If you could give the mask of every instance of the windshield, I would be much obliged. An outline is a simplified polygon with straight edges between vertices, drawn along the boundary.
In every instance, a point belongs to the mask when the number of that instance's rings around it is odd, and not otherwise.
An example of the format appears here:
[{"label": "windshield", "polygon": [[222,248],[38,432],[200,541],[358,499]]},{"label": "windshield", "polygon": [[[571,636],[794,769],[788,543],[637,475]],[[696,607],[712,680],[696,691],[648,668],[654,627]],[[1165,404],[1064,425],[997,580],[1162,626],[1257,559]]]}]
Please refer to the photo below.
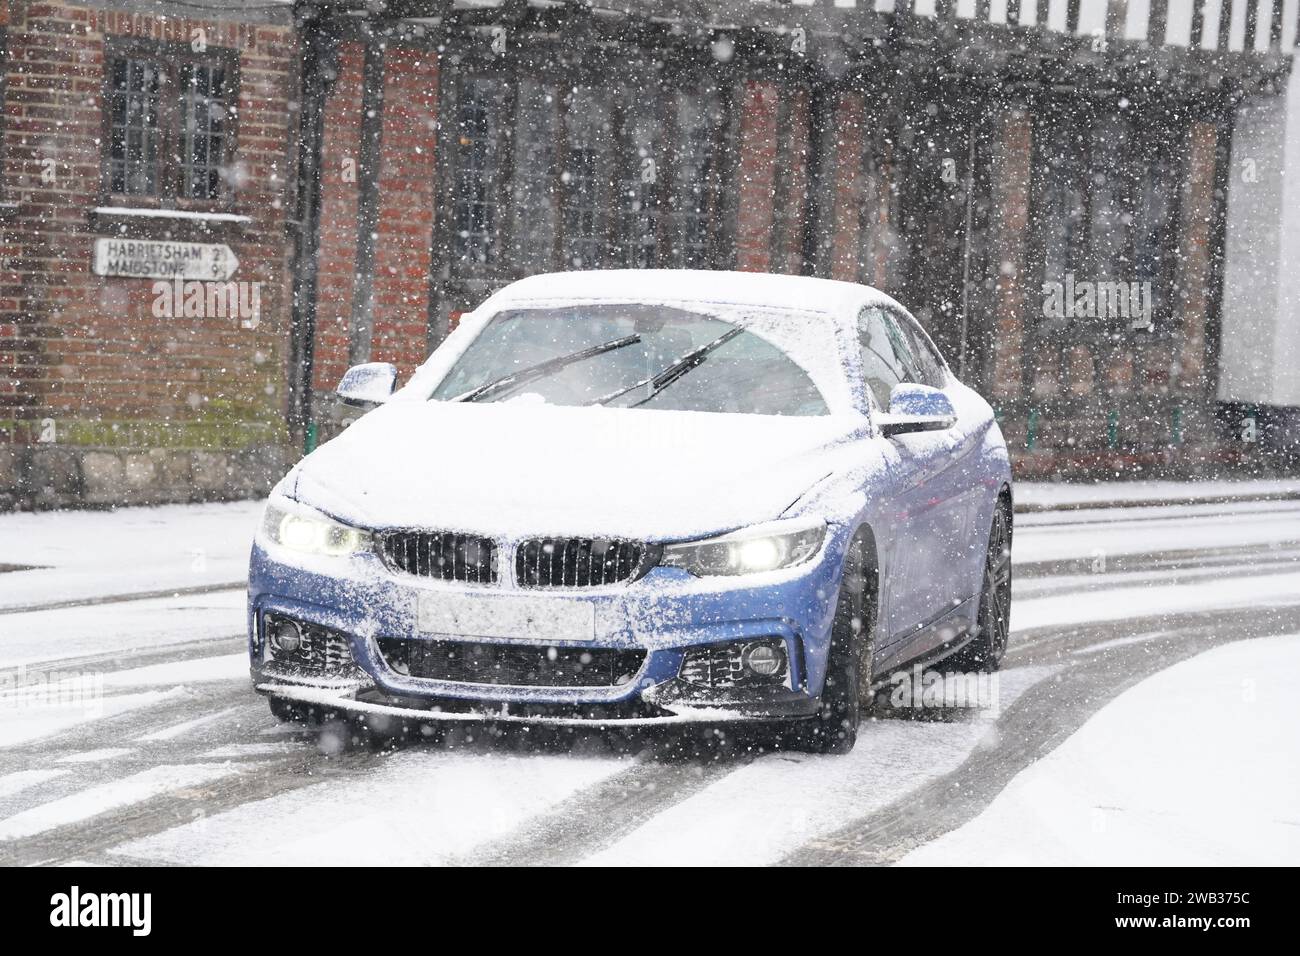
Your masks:
[{"label": "windshield", "polygon": [[618,407],[801,416],[828,415],[827,404],[807,373],[771,342],[736,324],[687,310],[651,305],[582,304],[557,308],[510,310],[495,316],[455,363],[430,397],[435,400],[528,401],[570,406],[603,404]]}]

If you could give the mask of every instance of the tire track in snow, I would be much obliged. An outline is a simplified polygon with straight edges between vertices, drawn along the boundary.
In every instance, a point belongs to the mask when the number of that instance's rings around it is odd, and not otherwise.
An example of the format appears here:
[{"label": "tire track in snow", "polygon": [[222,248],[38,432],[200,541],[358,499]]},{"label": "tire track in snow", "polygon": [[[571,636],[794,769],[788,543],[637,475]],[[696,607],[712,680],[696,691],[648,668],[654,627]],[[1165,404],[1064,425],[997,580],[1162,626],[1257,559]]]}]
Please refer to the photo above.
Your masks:
[{"label": "tire track in snow", "polygon": [[618,841],[648,820],[750,762],[751,757],[711,760],[705,763],[646,760],[588,790],[576,794],[532,820],[507,838],[481,847],[458,863],[479,866],[560,866],[572,864]]},{"label": "tire track in snow", "polygon": [[[229,762],[232,773],[196,786],[172,790],[116,809],[7,843],[0,843],[0,861],[8,865],[33,865],[74,860],[90,860],[100,857],[113,847],[186,824],[192,824],[249,803],[351,776],[366,776],[383,757],[378,753],[358,750],[326,758],[314,747],[304,747],[302,753],[258,762]],[[109,857],[100,861],[122,863],[131,859]],[[163,764],[154,759],[153,766],[186,766]]]},{"label": "tire track in snow", "polygon": [[1125,623],[1130,636],[1153,633],[1151,641],[1114,646],[1082,658],[1070,654],[1079,647],[1114,641],[1116,621],[1062,630],[1060,638],[1028,651],[1014,648],[1007,661],[1018,665],[1058,661],[1071,664],[1054,678],[1028,690],[998,721],[999,746],[974,751],[960,767],[874,813],[849,824],[832,835],[813,840],[784,860],[785,865],[881,865],[893,863],[914,849],[966,823],[983,811],[1018,772],[1055,749],[1106,703],[1147,676],[1219,644],[1300,630],[1300,608],[1263,608],[1163,616]]}]

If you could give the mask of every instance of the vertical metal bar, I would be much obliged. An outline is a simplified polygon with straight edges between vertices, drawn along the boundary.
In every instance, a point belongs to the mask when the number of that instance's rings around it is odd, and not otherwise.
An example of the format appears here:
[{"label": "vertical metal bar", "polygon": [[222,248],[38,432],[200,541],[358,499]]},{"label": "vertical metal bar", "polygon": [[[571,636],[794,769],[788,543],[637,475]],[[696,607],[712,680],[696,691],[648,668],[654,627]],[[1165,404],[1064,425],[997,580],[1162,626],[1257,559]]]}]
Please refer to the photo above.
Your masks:
[{"label": "vertical metal bar", "polygon": [[1216,45],[1218,50],[1226,52],[1229,48],[1233,4],[1237,0],[1221,0],[1219,19],[1219,26]]},{"label": "vertical metal bar", "polygon": [[1125,38],[1127,16],[1127,0],[1109,0],[1105,16],[1105,37],[1112,41],[1121,40]]},{"label": "vertical metal bar", "polygon": [[1199,49],[1203,40],[1205,7],[1209,0],[1193,0],[1193,5],[1189,49]]},{"label": "vertical metal bar", "polygon": [[1258,0],[1245,0],[1246,6],[1245,34],[1243,41],[1243,51],[1248,52],[1254,48],[1258,27]]},{"label": "vertical metal bar", "polygon": [[1168,14],[1168,0],[1151,0],[1147,33],[1147,42],[1153,46],[1160,46],[1164,44],[1167,30]]}]

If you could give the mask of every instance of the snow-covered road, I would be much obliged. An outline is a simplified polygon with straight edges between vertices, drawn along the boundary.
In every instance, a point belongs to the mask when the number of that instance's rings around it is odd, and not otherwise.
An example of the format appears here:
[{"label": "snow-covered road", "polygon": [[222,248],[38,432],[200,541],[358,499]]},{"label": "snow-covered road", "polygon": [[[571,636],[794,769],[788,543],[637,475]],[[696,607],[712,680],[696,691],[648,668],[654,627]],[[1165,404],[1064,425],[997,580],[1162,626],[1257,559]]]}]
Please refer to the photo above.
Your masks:
[{"label": "snow-covered road", "polygon": [[[1260,767],[1260,787],[1295,781],[1300,738],[1280,670],[1300,671],[1300,640],[1237,642],[1300,633],[1300,501],[1212,502],[1036,512],[1017,517],[1014,635],[993,710],[939,712],[924,720],[885,716],[864,729],[854,753],[838,758],[753,753],[732,738],[690,740],[691,757],[667,759],[596,736],[581,740],[513,730],[500,736],[472,731],[385,747],[347,746],[340,736],[276,724],[249,688],[242,650],[242,595],[237,587],[258,505],[249,503],[78,514],[0,516],[0,862],[181,863],[588,863],[970,862],[980,859],[1034,859],[1089,842],[1068,828],[1097,826],[1093,805],[1125,798],[1122,786],[1080,792],[1034,839],[1015,846],[1015,821],[1026,800],[1104,765],[1097,753],[1132,727],[1126,749],[1104,764],[1109,774],[1143,758],[1143,743],[1158,739],[1165,759],[1174,760],[1177,735],[1146,733],[1159,701],[1197,694],[1219,741],[1269,727],[1283,766]],[[1225,847],[1203,840],[1205,862],[1298,862],[1295,841],[1263,840],[1235,861]],[[1245,784],[1234,789],[1224,815],[1268,814],[1282,828],[1296,824]],[[1207,679],[1214,656],[1231,650],[1234,683]],[[1134,812],[1125,821],[1155,841],[1176,838]],[[1261,707],[1242,711],[1239,682],[1248,680]],[[1238,760],[1228,772],[1249,774],[1250,760]],[[1213,812],[1204,799],[1187,812]]]}]

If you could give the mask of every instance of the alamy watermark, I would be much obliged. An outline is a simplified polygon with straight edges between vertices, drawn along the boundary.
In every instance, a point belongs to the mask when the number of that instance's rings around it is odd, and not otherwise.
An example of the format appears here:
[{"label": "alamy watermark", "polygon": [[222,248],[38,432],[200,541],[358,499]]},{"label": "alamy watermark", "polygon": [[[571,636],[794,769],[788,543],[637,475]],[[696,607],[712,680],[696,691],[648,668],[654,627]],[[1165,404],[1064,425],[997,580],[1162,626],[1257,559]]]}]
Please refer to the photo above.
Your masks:
[{"label": "alamy watermark", "polygon": [[81,710],[88,716],[94,717],[103,714],[105,677],[101,671],[40,671],[30,672],[22,665],[14,670],[0,672],[0,710],[30,711],[39,710]]},{"label": "alamy watermark", "polygon": [[241,328],[256,329],[260,323],[262,282],[232,281],[188,281],[179,279],[155,281],[152,290],[155,298],[152,307],[154,318],[228,318],[238,320]]},{"label": "alamy watermark", "polygon": [[924,668],[918,664],[909,669],[892,674],[890,681],[889,704],[896,709],[919,710],[924,709],[947,710],[957,709],[986,711],[996,717],[1000,709],[1000,695],[999,676],[997,672],[981,672],[953,673]]},{"label": "alamy watermark", "polygon": [[1045,318],[1063,320],[1084,318],[1109,320],[1124,319],[1132,330],[1153,330],[1152,281],[1103,281],[1075,278],[1074,273],[1066,273],[1064,281],[1049,281],[1042,284],[1043,300],[1042,313]]},{"label": "alamy watermark", "polygon": [[150,936],[152,897],[150,892],[83,892],[79,886],[73,884],[68,891],[51,895],[50,925],[59,928],[89,927],[93,928],[116,927],[130,929],[134,937]]}]

